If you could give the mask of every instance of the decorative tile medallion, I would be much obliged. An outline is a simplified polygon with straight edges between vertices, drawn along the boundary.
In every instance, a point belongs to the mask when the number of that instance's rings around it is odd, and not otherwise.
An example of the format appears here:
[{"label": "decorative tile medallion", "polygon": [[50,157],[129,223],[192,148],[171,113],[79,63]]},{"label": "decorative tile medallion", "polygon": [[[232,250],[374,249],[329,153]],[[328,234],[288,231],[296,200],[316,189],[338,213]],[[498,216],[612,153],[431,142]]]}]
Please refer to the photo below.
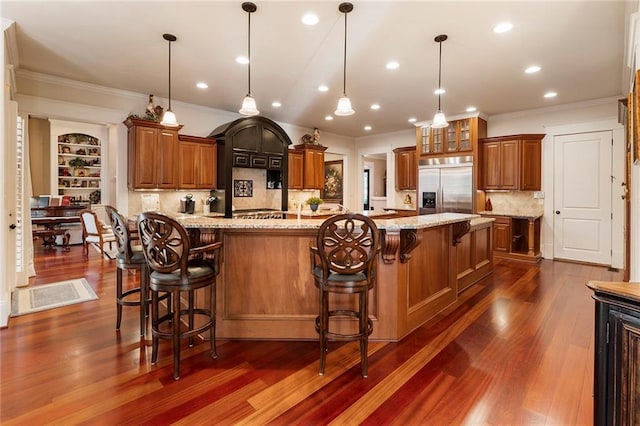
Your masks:
[{"label": "decorative tile medallion", "polygon": [[253,197],[253,180],[234,180],[234,197]]}]

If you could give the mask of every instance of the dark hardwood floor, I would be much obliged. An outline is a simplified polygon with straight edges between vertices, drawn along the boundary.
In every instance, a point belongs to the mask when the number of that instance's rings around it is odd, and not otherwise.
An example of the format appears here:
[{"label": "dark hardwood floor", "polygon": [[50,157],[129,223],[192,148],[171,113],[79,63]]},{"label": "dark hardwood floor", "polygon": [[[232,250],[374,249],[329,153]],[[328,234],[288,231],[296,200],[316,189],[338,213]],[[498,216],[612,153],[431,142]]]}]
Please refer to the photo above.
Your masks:
[{"label": "dark hardwood floor", "polygon": [[418,329],[399,343],[371,342],[368,379],[360,378],[358,343],[331,344],[325,376],[318,376],[318,343],[314,341],[218,341],[218,360],[208,357],[208,344],[200,342],[192,348],[182,347],[181,380],[173,381],[169,342],[162,342],[159,363],[152,367],[150,341],[140,341],[138,317],[134,308],[124,309],[121,332],[115,332],[115,261],[102,259],[93,248],[86,262],[78,245],[68,253],[45,253],[37,246],[35,286],[70,278],[85,277],[99,296],[97,300],[9,319],[9,327],[0,331],[1,358],[1,424],[224,424],[277,425],[355,424],[378,425],[504,424],[592,425],[593,335],[594,304],[585,285],[588,279],[621,280],[622,274],[599,267],[543,260],[538,266],[498,260],[493,274],[464,293],[462,306],[444,313],[436,324]]}]

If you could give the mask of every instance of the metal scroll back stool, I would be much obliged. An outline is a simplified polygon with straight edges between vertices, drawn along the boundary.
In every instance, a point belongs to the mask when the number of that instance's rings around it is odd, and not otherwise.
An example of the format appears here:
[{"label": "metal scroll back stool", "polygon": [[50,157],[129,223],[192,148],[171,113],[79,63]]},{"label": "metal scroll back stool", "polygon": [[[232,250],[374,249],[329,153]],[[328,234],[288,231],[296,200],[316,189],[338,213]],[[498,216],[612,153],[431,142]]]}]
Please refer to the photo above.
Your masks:
[{"label": "metal scroll back stool", "polygon": [[[163,214],[147,212],[141,214],[138,219],[139,236],[143,247],[143,252],[150,270],[149,283],[152,299],[152,365],[156,364],[158,356],[158,342],[160,338],[172,341],[173,351],[173,377],[177,380],[180,376],[180,345],[182,339],[188,338],[189,346],[193,346],[193,337],[208,330],[212,357],[217,358],[215,342],[216,308],[216,278],[219,272],[219,253],[222,243],[216,242],[202,246],[192,247],[186,229],[177,221]],[[171,293],[171,307],[169,313],[159,316],[159,305],[160,293]],[[208,307],[196,307],[195,290],[209,288]],[[181,306],[181,296],[185,292],[187,299],[186,309]],[[196,316],[203,322],[198,326],[195,322]],[[181,322],[186,319],[186,329]]]},{"label": "metal scroll back stool", "polygon": [[[117,309],[116,330],[120,330],[123,306],[135,306],[139,307],[140,322],[140,335],[144,337],[146,330],[146,319],[148,315],[151,300],[149,294],[148,277],[149,273],[141,245],[131,245],[132,241],[137,239],[137,230],[134,231],[129,228],[127,221],[114,207],[106,205],[104,207],[110,220],[112,232],[115,235],[118,251],[116,258],[117,273],[116,280],[116,305]],[[139,286],[123,291],[123,270],[136,270],[139,274]]]},{"label": "metal scroll back stool", "polygon": [[[316,286],[319,290],[319,314],[315,321],[315,328],[319,335],[320,345],[320,363],[319,374],[323,376],[326,362],[327,340],[343,341],[360,341],[362,377],[368,377],[368,361],[367,357],[368,339],[373,330],[373,324],[368,315],[368,293],[373,287],[376,280],[376,260],[380,247],[378,230],[374,222],[366,216],[356,213],[335,215],[325,220],[321,225],[317,234],[316,245],[310,247],[312,272]],[[357,309],[343,303],[335,309],[329,309],[329,293],[348,295],[358,295]],[[331,318],[356,318],[358,322],[357,332],[344,331],[344,327],[338,330],[338,326],[344,324],[335,324],[336,331],[330,331]]]}]

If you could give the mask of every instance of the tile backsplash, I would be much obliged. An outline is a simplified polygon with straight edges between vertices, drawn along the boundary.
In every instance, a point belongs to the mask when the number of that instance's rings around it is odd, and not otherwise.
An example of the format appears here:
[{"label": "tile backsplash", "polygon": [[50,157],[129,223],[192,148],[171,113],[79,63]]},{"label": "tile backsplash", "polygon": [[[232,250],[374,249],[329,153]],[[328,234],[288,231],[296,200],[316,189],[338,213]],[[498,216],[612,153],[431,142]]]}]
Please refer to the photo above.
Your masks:
[{"label": "tile backsplash", "polygon": [[485,197],[491,200],[493,211],[498,212],[505,212],[515,214],[519,212],[528,213],[542,214],[544,209],[544,199],[534,199],[534,191],[511,191],[509,192],[486,192]]}]

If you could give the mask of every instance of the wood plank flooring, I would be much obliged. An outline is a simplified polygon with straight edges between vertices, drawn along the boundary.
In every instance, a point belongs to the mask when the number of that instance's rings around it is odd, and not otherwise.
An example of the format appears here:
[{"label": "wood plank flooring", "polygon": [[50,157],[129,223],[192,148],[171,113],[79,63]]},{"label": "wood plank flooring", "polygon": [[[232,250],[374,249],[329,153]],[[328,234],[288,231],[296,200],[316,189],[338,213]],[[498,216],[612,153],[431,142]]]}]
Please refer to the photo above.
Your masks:
[{"label": "wood plank flooring", "polygon": [[210,359],[205,341],[190,348],[182,346],[181,380],[173,381],[170,343],[162,342],[158,365],[152,367],[150,341],[140,341],[136,308],[124,308],[121,332],[115,332],[115,261],[103,259],[92,249],[86,261],[80,246],[75,246],[69,253],[37,251],[35,285],[85,276],[100,299],[10,319],[9,328],[1,330],[0,424],[26,424],[150,424],[341,425],[504,424],[592,425],[593,336],[594,304],[584,283],[589,279],[620,280],[623,275],[604,268],[543,260],[538,266],[498,260],[493,274],[464,293],[461,307],[442,313],[437,324],[420,328],[398,343],[372,342],[369,349],[369,378],[360,378],[358,343],[331,344],[324,377],[317,374],[319,350],[317,341],[218,341],[219,359]]}]

